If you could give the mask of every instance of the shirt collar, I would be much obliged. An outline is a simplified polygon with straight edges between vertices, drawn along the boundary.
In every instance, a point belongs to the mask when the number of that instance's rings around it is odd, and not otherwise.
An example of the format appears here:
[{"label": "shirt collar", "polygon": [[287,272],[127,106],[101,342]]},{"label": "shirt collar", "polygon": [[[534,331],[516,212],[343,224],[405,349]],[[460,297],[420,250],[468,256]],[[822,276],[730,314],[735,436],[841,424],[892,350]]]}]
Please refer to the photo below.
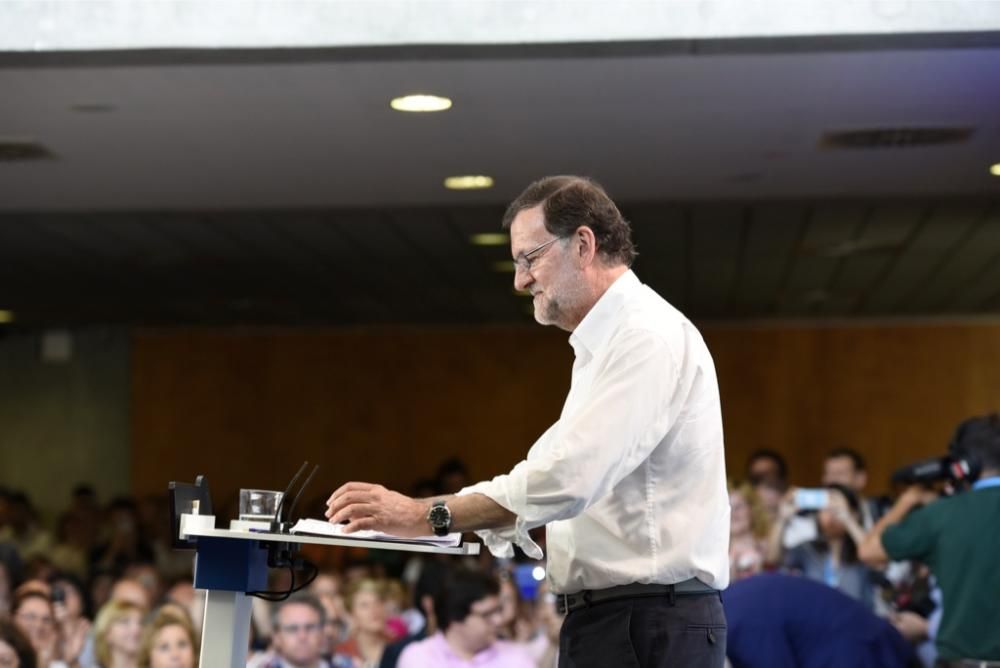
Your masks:
[{"label": "shirt collar", "polygon": [[627,270],[610,286],[587,313],[570,336],[569,342],[578,356],[584,350],[593,355],[604,343],[610,335],[616,323],[615,316],[620,309],[628,295],[643,286],[633,271]]},{"label": "shirt collar", "polygon": [[982,478],[973,484],[972,490],[976,490],[992,487],[996,487],[1000,486],[1000,476],[991,476],[987,478]]}]

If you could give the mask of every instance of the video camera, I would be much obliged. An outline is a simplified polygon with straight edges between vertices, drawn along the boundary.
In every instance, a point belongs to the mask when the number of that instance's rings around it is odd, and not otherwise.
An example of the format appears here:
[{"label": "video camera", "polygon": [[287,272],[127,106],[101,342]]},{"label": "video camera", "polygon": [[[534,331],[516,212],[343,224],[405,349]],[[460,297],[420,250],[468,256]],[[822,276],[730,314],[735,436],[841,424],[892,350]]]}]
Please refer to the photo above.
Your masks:
[{"label": "video camera", "polygon": [[1000,415],[995,413],[987,416],[969,418],[960,423],[948,446],[948,454],[942,457],[936,457],[919,461],[903,467],[892,473],[892,483],[915,484],[948,481],[959,489],[976,481],[982,472],[982,464],[978,451],[980,443],[985,439],[993,439],[1000,429]]}]

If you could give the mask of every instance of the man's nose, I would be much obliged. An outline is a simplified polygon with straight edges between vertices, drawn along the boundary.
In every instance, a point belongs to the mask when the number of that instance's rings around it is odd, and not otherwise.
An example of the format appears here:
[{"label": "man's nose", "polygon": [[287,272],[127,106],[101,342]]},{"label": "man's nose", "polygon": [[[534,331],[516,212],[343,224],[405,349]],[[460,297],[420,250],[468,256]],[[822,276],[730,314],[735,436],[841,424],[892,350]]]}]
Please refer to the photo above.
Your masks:
[{"label": "man's nose", "polygon": [[516,267],[514,277],[514,286],[515,290],[522,291],[527,290],[530,285],[535,281],[529,272],[515,265]]}]

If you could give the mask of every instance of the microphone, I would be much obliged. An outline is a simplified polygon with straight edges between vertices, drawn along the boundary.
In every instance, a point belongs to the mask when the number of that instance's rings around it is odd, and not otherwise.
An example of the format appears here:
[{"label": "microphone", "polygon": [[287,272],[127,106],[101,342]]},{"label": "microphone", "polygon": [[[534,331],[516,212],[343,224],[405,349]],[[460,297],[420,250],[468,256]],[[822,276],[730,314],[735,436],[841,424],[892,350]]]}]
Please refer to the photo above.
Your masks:
[{"label": "microphone", "polygon": [[298,491],[294,497],[287,513],[287,524],[291,524],[294,517],[294,510],[303,492],[319,469],[319,465],[315,465],[313,469],[299,488]]},{"label": "microphone", "polygon": [[272,530],[279,529],[282,523],[282,511],[284,507],[284,502],[295,483],[306,469],[308,465],[308,461],[305,460],[286,487],[276,507],[274,518],[272,521]]}]

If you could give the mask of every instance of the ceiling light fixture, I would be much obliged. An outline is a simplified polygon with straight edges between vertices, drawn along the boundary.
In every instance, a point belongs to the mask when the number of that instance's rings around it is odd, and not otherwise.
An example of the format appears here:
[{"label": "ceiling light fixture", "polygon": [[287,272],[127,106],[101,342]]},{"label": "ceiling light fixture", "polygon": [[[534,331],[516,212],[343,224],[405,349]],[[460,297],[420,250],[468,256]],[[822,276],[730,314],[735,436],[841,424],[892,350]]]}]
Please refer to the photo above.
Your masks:
[{"label": "ceiling light fixture", "polygon": [[0,324],[11,323],[14,319],[14,315],[13,311],[7,310],[0,310]]},{"label": "ceiling light fixture", "polygon": [[995,176],[1000,176],[1000,163],[996,163],[990,167],[990,173]]},{"label": "ceiling light fixture", "polygon": [[462,175],[447,177],[444,181],[444,186],[449,189],[454,190],[463,190],[486,189],[490,188],[494,185],[494,181],[492,177],[483,175]]},{"label": "ceiling light fixture", "polygon": [[471,235],[470,241],[473,245],[482,246],[506,246],[509,242],[509,235],[502,233],[480,233]]},{"label": "ceiling light fixture", "polygon": [[390,103],[391,108],[398,111],[407,112],[435,112],[447,110],[452,107],[452,100],[448,98],[434,95],[420,94],[414,94],[393,98]]}]

